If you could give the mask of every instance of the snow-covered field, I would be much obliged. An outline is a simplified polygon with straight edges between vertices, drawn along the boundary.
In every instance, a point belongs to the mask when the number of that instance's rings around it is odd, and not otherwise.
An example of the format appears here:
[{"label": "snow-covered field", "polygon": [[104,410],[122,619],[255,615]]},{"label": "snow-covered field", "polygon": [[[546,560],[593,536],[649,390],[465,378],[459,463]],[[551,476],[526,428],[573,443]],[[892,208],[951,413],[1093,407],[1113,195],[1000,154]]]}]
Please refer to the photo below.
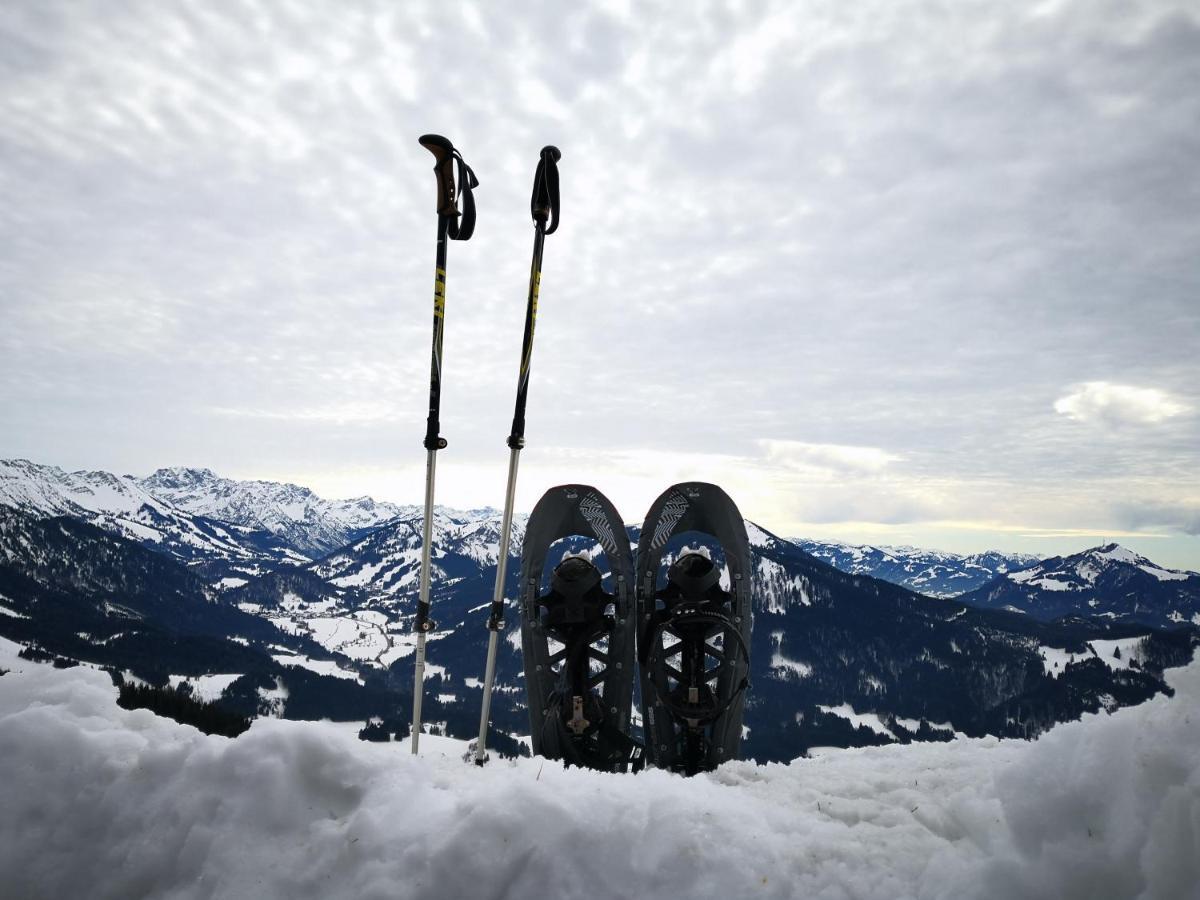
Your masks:
[{"label": "snow-covered field", "polygon": [[328,898],[459,897],[972,898],[1200,898],[1200,661],[1170,674],[1177,695],[1058,727],[1033,743],[989,739],[840,751],[786,765],[733,764],[691,780],[653,770],[634,776],[600,775],[534,759],[474,766],[459,761],[450,742],[426,741],[419,759],[404,744],[365,744],[333,724],[259,720],[237,740],[207,736],[141,710],[121,710],[107,675],[86,668],[61,670],[8,658],[16,670],[0,679],[0,895],[17,898]]}]

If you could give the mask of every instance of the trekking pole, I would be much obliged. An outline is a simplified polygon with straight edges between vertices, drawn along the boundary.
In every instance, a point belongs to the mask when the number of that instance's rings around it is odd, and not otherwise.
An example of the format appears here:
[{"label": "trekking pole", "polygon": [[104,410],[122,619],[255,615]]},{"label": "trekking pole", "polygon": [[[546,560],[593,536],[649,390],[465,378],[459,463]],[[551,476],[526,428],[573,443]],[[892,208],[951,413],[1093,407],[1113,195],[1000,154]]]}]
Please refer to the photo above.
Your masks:
[{"label": "trekking pole", "polygon": [[524,445],[525,413],[540,282],[544,237],[558,228],[560,206],[557,163],[562,155],[556,147],[547,146],[542,149],[535,173],[531,203],[531,214],[534,221],[535,233],[515,409],[511,432],[507,440],[510,453],[504,511],[502,517],[496,577],[487,628],[490,632],[486,662],[480,725],[475,761],[478,766],[486,761],[486,743],[499,633],[504,627],[504,590],[519,454]]},{"label": "trekking pole", "polygon": [[[417,635],[411,741],[411,753],[418,753],[421,724],[426,637],[436,626],[430,618],[430,581],[432,526],[437,451],[446,447],[448,442],[440,435],[440,403],[445,297],[447,239],[467,241],[473,233],[476,213],[472,190],[479,185],[476,176],[447,138],[428,133],[419,138],[419,143],[434,155],[438,195],[437,200],[438,230],[437,234],[432,351],[429,408],[424,446],[427,452],[427,463],[419,596],[413,629]],[[455,185],[456,167],[459,194],[463,201],[463,212],[459,213]]]}]

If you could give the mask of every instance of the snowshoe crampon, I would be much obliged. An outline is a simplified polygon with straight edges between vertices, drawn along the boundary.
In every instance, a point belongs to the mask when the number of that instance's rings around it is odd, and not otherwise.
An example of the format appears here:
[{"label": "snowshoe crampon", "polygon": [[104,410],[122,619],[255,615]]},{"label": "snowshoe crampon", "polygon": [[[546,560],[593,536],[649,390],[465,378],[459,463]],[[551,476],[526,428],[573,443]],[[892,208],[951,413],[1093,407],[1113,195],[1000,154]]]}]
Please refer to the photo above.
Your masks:
[{"label": "snowshoe crampon", "polygon": [[[522,555],[520,598],[523,655],[530,714],[532,749],[538,755],[604,771],[623,771],[640,768],[642,748],[629,737],[635,658],[635,618],[632,557],[624,525],[612,504],[597,489],[584,485],[566,485],[550,489],[537,504],[527,524]],[[553,566],[546,591],[543,587],[548,562]]]},{"label": "snowshoe crampon", "polygon": [[638,652],[641,674],[641,700],[648,761],[657,767],[690,775],[739,757],[745,694],[748,685],[751,624],[751,577],[749,547],[744,522],[735,504],[721,488],[706,483],[688,482],[672,486],[654,502],[644,522],[637,553]]}]

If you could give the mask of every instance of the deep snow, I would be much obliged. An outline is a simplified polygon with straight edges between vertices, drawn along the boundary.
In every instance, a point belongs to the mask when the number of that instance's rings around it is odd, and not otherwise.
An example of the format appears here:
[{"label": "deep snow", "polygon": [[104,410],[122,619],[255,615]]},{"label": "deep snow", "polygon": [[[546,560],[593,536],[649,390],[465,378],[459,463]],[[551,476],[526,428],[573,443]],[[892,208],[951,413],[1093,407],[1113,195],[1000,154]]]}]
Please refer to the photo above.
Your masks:
[{"label": "deep snow", "polygon": [[543,760],[494,761],[481,769],[457,759],[454,742],[422,740],[423,757],[412,758],[406,744],[359,743],[344,726],[263,719],[236,740],[208,736],[148,713],[119,709],[107,675],[87,668],[60,670],[10,659],[20,669],[0,678],[0,893],[6,898],[718,897],[889,898],[1200,898],[1200,662],[1169,674],[1177,695],[1057,727],[1034,743],[988,739],[839,751],[785,765],[731,764],[691,780],[654,771],[625,777],[570,770]]}]

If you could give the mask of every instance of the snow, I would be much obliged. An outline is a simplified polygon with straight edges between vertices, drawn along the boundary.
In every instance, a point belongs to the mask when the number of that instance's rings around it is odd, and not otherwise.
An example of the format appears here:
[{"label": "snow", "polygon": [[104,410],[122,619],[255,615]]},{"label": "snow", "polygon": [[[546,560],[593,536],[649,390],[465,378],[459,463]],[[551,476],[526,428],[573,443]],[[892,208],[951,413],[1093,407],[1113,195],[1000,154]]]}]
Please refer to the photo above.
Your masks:
[{"label": "snow", "polygon": [[341,587],[359,587],[369,584],[374,578],[388,563],[384,561],[377,564],[363,563],[357,572],[330,579],[331,583]]},{"label": "snow", "polygon": [[478,768],[432,746],[414,758],[405,742],[367,744],[335,725],[262,719],[238,739],[211,737],[140,710],[118,709],[109,677],[96,671],[35,666],[0,677],[0,759],[5,760],[0,855],[6,895],[37,897],[305,898],[470,897],[524,898],[689,897],[935,898],[1197,898],[1200,873],[1200,663],[1167,673],[1177,695],[1059,726],[1032,743],[987,739],[837,751],[785,765],[727,764],[714,773],[688,779],[652,770],[633,776],[602,775],[538,759],[498,760]]},{"label": "snow", "polygon": [[770,667],[774,675],[785,677],[788,673],[799,678],[805,678],[811,676],[813,670],[810,664],[789,659],[777,652],[772,655]]},{"label": "snow", "polygon": [[231,576],[220,578],[216,585],[220,590],[225,590],[239,587],[248,583],[248,579]]},{"label": "snow", "polygon": [[1109,547],[1092,551],[1093,555],[1100,558],[1126,563],[1135,564],[1146,561],[1144,559],[1126,548],[1119,545],[1114,544]]},{"label": "snow", "polygon": [[1049,576],[1044,576],[1028,582],[1030,586],[1037,587],[1052,591],[1065,591],[1076,590],[1080,587],[1074,583],[1059,581]]},{"label": "snow", "polygon": [[[1111,669],[1130,669],[1132,660],[1139,655],[1139,646],[1144,639],[1144,635],[1126,638],[1114,639],[1098,639],[1087,643],[1088,650],[1082,653],[1073,653],[1063,649],[1045,645],[1039,646],[1039,653],[1042,658],[1045,673],[1056,678],[1063,673],[1068,664],[1088,659],[1095,655]],[[1121,651],[1118,659],[1114,654],[1116,650]]]},{"label": "snow", "polygon": [[[895,716],[895,721],[898,725],[915,734],[920,730],[922,720],[905,717]],[[925,719],[927,726],[933,730],[948,732],[955,735],[955,731],[950,723],[932,723]]]},{"label": "snow", "polygon": [[384,668],[388,668],[396,661],[414,653],[416,648],[417,636],[412,634],[396,634],[388,633],[390,643],[389,647],[377,657],[376,662]]},{"label": "snow", "polygon": [[332,660],[315,660],[301,654],[271,654],[273,659],[278,663],[284,666],[300,667],[320,674],[350,680],[361,680],[355,672],[341,668],[337,662]]},{"label": "snow", "polygon": [[[385,629],[369,615],[358,617],[351,615],[315,615],[307,618],[301,612],[285,616],[270,616],[269,620],[281,630],[290,634],[308,634],[329,651],[341,654],[357,661],[379,662],[388,656],[393,644]],[[324,608],[317,605],[309,605],[306,609]]]},{"label": "snow", "polygon": [[818,705],[819,709],[826,713],[835,715],[848,720],[855,726],[867,727],[878,734],[891,738],[895,736],[876,713],[857,713],[849,703],[843,703],[837,706],[830,706]]},{"label": "snow", "polygon": [[35,665],[27,660],[20,658],[19,654],[24,649],[24,645],[0,636],[0,670],[6,670],[12,672],[19,672]]},{"label": "snow", "polygon": [[1090,653],[1075,654],[1064,649],[1043,645],[1038,648],[1043,661],[1044,673],[1056,677],[1062,674],[1068,664],[1091,657]]},{"label": "snow", "polygon": [[790,659],[783,654],[781,649],[783,632],[777,631],[771,633],[772,656],[769,669],[774,676],[781,679],[787,679],[790,675],[799,678],[805,678],[811,676],[813,670],[810,664]]},{"label": "snow", "polygon": [[772,537],[760,527],[754,523],[746,519],[745,526],[749,545],[754,548],[760,548],[769,546],[772,542]]},{"label": "snow", "polygon": [[213,702],[219,699],[228,686],[242,676],[239,672],[231,674],[214,674],[198,676],[169,675],[168,680],[170,687],[178,688],[181,683],[187,683],[191,685],[193,698],[205,702]]},{"label": "snow", "polygon": [[[1113,639],[1099,639],[1091,641],[1090,645],[1100,659],[1113,669],[1126,669],[1130,668],[1132,660],[1140,655],[1139,650],[1144,637],[1138,636],[1129,638]],[[1118,649],[1120,654],[1119,659],[1114,654]]]},{"label": "snow", "polygon": [[1147,573],[1153,576],[1160,581],[1186,580],[1191,577],[1191,573],[1163,569],[1151,564],[1142,564],[1137,567]]},{"label": "snow", "polygon": [[798,574],[789,577],[785,568],[779,564],[765,557],[759,557],[757,566],[759,602],[763,604],[766,612],[780,614],[788,612],[787,592],[794,592],[796,601],[799,605],[812,606],[812,591],[808,579]]},{"label": "snow", "polygon": [[274,688],[269,689],[260,687],[256,691],[260,698],[265,715],[279,717],[283,715],[285,704],[290,692],[281,679],[276,677]]},{"label": "snow", "polygon": [[15,618],[24,619],[28,619],[29,616],[18,611],[10,608],[0,603],[0,615],[3,615]]}]

